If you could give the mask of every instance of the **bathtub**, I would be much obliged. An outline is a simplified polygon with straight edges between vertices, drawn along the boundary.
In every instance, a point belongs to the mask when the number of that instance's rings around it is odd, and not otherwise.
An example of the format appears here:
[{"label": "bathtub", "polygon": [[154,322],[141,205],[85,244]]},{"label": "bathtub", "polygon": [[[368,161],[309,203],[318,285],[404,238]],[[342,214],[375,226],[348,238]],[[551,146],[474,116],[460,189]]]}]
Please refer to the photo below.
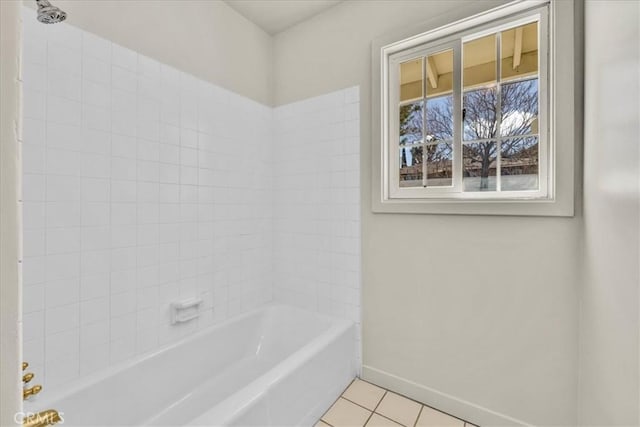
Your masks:
[{"label": "bathtub", "polygon": [[285,306],[273,305],[229,320],[193,335],[179,342],[87,378],[57,394],[55,398],[29,403],[38,409],[53,408],[63,412],[64,426],[312,426],[356,375],[355,328],[352,322],[328,317]]}]

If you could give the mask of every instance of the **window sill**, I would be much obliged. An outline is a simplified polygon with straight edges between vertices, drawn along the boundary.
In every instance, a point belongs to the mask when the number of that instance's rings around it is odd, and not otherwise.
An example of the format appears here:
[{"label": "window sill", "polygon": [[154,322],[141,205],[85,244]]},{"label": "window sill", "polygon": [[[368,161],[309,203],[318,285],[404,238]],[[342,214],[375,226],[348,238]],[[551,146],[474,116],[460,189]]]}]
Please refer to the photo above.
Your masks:
[{"label": "window sill", "polygon": [[542,199],[538,200],[518,200],[514,199],[508,200],[467,200],[433,199],[429,200],[421,199],[393,199],[382,201],[374,201],[372,208],[374,213],[432,214],[475,215],[535,216],[548,216],[571,217],[575,214],[573,203],[562,203],[557,200]]}]

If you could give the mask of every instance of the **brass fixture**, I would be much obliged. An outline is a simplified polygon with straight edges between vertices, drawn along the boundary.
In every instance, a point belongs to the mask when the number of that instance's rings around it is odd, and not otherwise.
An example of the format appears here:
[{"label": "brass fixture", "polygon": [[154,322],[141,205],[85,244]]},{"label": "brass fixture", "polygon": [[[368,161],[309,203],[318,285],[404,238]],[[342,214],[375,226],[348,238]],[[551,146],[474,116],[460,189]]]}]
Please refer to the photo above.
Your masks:
[{"label": "brass fixture", "polygon": [[37,394],[42,390],[42,386],[40,385],[35,385],[35,386],[23,390],[23,400],[25,400],[32,396]]},{"label": "brass fixture", "polygon": [[23,419],[23,427],[44,427],[53,425],[62,421],[62,419],[57,411],[53,409],[49,409],[29,416]]},{"label": "brass fixture", "polygon": [[[49,409],[35,414],[31,414],[23,418],[22,427],[44,427],[51,426],[58,423],[63,422],[62,418],[57,410]],[[42,385],[35,385],[31,387],[23,389],[23,400],[25,400],[32,396],[36,395],[42,391]],[[23,374],[22,380],[25,385],[29,383],[34,378],[35,374],[30,372]],[[25,371],[29,365],[27,362],[22,362],[22,370]]]}]

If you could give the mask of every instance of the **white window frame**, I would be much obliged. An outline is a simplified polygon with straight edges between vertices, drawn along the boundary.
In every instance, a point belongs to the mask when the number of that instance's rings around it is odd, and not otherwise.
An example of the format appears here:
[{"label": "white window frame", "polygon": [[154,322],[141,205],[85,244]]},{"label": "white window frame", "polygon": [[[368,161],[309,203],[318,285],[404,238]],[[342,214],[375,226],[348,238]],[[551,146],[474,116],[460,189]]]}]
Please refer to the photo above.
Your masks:
[{"label": "white window frame", "polygon": [[[578,59],[574,59],[575,42],[574,1],[529,0],[513,2],[501,7],[421,33],[409,30],[374,41],[372,72],[373,123],[372,130],[374,141],[379,141],[379,149],[373,149],[372,176],[372,207],[374,212],[570,216],[574,215],[574,173],[576,123],[581,110],[575,101],[578,90],[575,69],[580,67]],[[535,21],[539,23],[539,174],[539,191],[462,192],[462,139],[460,126],[454,128],[453,187],[399,187],[398,141],[399,63],[447,49],[454,49],[454,123],[461,123],[462,83],[460,79],[462,46],[463,42]],[[499,35],[497,49],[501,48]]]}]

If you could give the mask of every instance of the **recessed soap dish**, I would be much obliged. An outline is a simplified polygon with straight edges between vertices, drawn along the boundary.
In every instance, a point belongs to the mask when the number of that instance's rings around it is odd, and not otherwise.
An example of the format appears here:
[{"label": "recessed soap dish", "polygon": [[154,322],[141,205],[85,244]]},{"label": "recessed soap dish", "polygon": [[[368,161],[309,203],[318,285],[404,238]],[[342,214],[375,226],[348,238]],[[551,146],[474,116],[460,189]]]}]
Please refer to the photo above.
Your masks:
[{"label": "recessed soap dish", "polygon": [[171,303],[171,324],[173,325],[178,323],[182,323],[190,321],[199,317],[200,312],[199,308],[202,303],[202,299],[198,298],[189,298],[184,300]]}]

